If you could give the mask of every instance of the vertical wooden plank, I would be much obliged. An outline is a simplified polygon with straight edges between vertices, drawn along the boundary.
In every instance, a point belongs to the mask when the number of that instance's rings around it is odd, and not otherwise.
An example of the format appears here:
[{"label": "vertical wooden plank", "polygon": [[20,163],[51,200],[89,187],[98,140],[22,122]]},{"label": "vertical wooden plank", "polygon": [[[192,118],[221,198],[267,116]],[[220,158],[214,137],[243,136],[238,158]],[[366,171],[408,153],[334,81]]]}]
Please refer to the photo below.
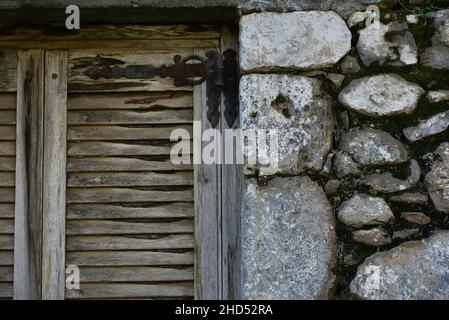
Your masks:
[{"label": "vertical wooden plank", "polygon": [[[219,218],[221,214],[221,194],[220,190],[221,184],[219,165],[207,165],[201,162],[203,164],[194,164],[194,200],[195,222],[195,299],[203,300],[220,299],[221,295],[220,265],[219,246],[220,239],[219,228]],[[211,127],[206,115],[207,107],[206,83],[194,87],[194,120],[198,122],[194,123],[194,133],[198,123],[201,123],[200,140],[203,131]],[[199,151],[201,159],[202,146],[209,144],[206,142],[194,149],[194,153]],[[194,50],[195,55],[205,56],[206,50],[199,50]]]},{"label": "vertical wooden plank", "polygon": [[[226,300],[233,299],[241,299],[240,282],[240,245],[239,241],[240,237],[240,210],[241,196],[243,193],[243,165],[235,163],[236,164],[223,164],[221,168],[222,172],[222,231],[221,229],[222,239],[221,245],[222,251],[222,282],[223,294],[222,298]],[[228,49],[232,49],[238,53],[238,32],[237,28],[226,26],[222,28],[221,43],[221,49],[223,53]],[[224,101],[224,97],[222,97],[221,112],[222,136],[225,137],[225,129],[239,129],[239,118],[236,119],[232,127],[229,127],[224,115],[225,110]],[[236,154],[236,150],[234,150],[234,155]],[[226,152],[225,148],[223,147],[224,152]]]},{"label": "vertical wooden plank", "polygon": [[21,50],[18,54],[17,97],[16,173],[16,195],[14,247],[14,299],[41,299],[41,269],[42,215],[42,184],[43,112],[44,55],[42,50]]},{"label": "vertical wooden plank", "polygon": [[65,291],[65,219],[66,197],[66,148],[67,116],[67,51],[45,51],[45,74],[44,131],[44,146],[43,213],[42,267],[42,299],[57,300],[63,300]]}]

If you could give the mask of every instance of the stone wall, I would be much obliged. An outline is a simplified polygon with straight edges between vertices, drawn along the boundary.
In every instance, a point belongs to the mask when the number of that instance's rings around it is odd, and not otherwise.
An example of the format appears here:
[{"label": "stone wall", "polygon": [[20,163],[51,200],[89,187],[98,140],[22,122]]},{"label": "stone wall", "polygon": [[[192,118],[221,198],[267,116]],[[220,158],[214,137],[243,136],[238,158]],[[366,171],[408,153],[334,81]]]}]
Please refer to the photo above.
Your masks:
[{"label": "stone wall", "polygon": [[[301,1],[250,1],[245,4],[240,23],[240,41],[242,77],[240,87],[242,129],[277,129],[279,133],[279,165],[274,172],[261,165],[246,165],[246,187],[242,208],[242,298],[268,299],[449,299],[449,165],[449,3],[445,1],[416,1],[375,0],[369,1],[343,1],[345,10],[329,10],[318,6],[294,7]],[[377,4],[380,9],[380,21],[371,21],[365,9],[368,4]]]}]

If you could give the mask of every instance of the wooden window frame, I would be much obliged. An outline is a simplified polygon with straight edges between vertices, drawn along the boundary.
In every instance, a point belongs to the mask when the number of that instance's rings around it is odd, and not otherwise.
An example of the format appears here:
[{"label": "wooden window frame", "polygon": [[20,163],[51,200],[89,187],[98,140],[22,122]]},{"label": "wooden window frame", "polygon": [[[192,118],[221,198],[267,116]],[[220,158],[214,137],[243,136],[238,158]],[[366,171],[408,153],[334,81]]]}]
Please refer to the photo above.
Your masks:
[{"label": "wooden window frame", "polygon": [[[66,49],[83,49],[87,46],[120,48],[120,40],[125,48],[136,47],[146,41],[128,39],[125,33],[118,32],[115,42],[110,40],[87,42],[79,39],[67,40],[65,36],[38,43],[21,38],[0,39],[0,48],[30,49],[19,54],[29,56],[19,57],[17,80],[17,121],[16,190],[14,299],[65,299],[65,254],[66,126],[66,108],[53,108],[67,104],[67,54]],[[240,205],[243,186],[243,165],[208,165],[194,165],[195,269],[195,299],[241,299],[240,270]],[[206,116],[207,95],[205,83],[194,87],[194,120],[200,120],[204,131],[210,126]],[[220,52],[230,49],[238,51],[238,31],[236,27],[222,26],[220,40]],[[219,128],[223,131],[229,129],[224,116],[224,106],[222,101]],[[27,96],[22,94],[30,82],[34,88]],[[195,49],[193,53],[204,56],[204,49]],[[52,92],[52,99],[42,100],[45,95]],[[193,152],[201,152],[201,145],[196,145]],[[35,110],[35,114],[30,119],[28,110]],[[30,238],[33,243],[38,243],[37,247],[30,248]],[[232,128],[238,128],[238,118]],[[34,142],[30,137],[39,137]],[[33,76],[29,80],[24,75]],[[54,140],[55,135],[61,138]],[[37,286],[32,283],[42,284]]]}]

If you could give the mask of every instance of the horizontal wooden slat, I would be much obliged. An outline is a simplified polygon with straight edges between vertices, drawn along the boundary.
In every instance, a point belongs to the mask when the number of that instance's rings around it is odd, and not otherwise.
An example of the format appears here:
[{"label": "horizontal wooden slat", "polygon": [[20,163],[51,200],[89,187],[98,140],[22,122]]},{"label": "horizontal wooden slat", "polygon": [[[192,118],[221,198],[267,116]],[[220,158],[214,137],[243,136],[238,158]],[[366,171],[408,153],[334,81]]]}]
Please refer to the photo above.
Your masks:
[{"label": "horizontal wooden slat", "polygon": [[14,255],[13,251],[0,251],[0,265],[3,266],[12,266],[14,261]]},{"label": "horizontal wooden slat", "polygon": [[[66,263],[79,266],[147,266],[170,265],[193,265],[194,261],[193,255],[193,251],[182,253],[160,252],[136,251],[109,251],[89,252],[85,252],[69,252],[66,257]],[[7,256],[4,261],[8,261]]]},{"label": "horizontal wooden slat", "polygon": [[12,298],[13,294],[13,286],[12,282],[8,282],[10,283],[0,283],[0,298]]},{"label": "horizontal wooden slat", "polygon": [[[151,51],[156,50],[177,50],[182,49],[186,50],[194,48],[219,48],[219,40],[212,39],[208,40],[187,39],[161,40],[153,40],[149,41],[145,40],[123,40],[119,41],[103,40],[91,40],[89,39],[76,41],[70,40],[43,40],[39,41],[39,48],[46,50],[101,50],[105,48],[116,50],[118,49],[123,50],[135,49],[136,50],[147,50]],[[27,41],[29,40],[19,41],[9,40],[7,41],[0,41],[0,48],[36,49],[36,41]]]},{"label": "horizontal wooden slat", "polygon": [[[0,96],[0,110],[15,110],[16,108],[16,94],[14,93],[1,93]],[[1,52],[0,54],[1,56]],[[0,76],[1,78],[1,74]]]},{"label": "horizontal wooden slat", "polygon": [[109,40],[118,39],[122,40],[125,39],[158,40],[181,39],[218,39],[220,36],[220,31],[216,27],[205,25],[198,26],[184,25],[163,25],[159,26],[139,25],[93,25],[84,27],[78,30],[68,30],[64,27],[52,27],[52,29],[35,27],[31,28],[27,27],[19,27],[14,29],[8,28],[5,33],[0,28],[0,40],[30,40],[34,41],[43,40],[56,40],[60,39],[69,40],[85,40],[89,39],[94,40],[105,39]]},{"label": "horizontal wooden slat", "polygon": [[113,50],[109,49],[101,50],[71,50],[69,56],[69,71],[68,88],[69,92],[108,92],[112,91],[116,92],[125,91],[177,91],[181,90],[192,91],[192,86],[176,87],[173,79],[167,77],[163,78],[158,76],[149,78],[145,78],[140,75],[133,75],[128,77],[112,77],[111,73],[112,68],[116,68],[123,69],[130,65],[134,66],[138,65],[149,66],[157,68],[164,66],[169,66],[174,64],[174,56],[179,55],[184,58],[191,55],[194,50],[183,50],[178,48],[177,50],[152,51],[138,50]]},{"label": "horizontal wooden slat", "polygon": [[0,125],[12,125],[16,123],[16,111],[14,110],[0,110]]},{"label": "horizontal wooden slat", "polygon": [[14,156],[15,154],[16,143],[15,142],[5,141],[0,141],[0,156]]},{"label": "horizontal wooden slat", "polygon": [[124,110],[129,109],[142,110],[165,109],[178,109],[193,108],[193,100],[192,93],[188,92],[152,92],[145,93],[137,92],[115,93],[111,92],[106,94],[102,93],[76,94],[70,94],[68,101],[68,110],[112,110],[117,109]]},{"label": "horizontal wooden slat", "polygon": [[128,188],[91,188],[87,189],[79,188],[69,188],[67,194],[67,199],[68,203],[107,203],[130,202],[155,202],[178,201],[193,201],[193,190],[171,191],[145,191]]},{"label": "horizontal wooden slat", "polygon": [[[90,126],[70,126],[68,129],[68,140],[72,141],[99,140],[169,140],[173,130],[180,129],[186,130],[190,135],[191,138],[193,129],[191,125],[163,126],[165,127],[145,127],[141,128],[121,126]],[[0,133],[2,129],[0,126]],[[15,135],[11,137],[14,139]]]},{"label": "horizontal wooden slat", "polygon": [[15,173],[13,172],[0,172],[0,187],[14,187],[15,183]]},{"label": "horizontal wooden slat", "polygon": [[[193,281],[193,267],[179,268],[149,267],[81,267],[80,272],[81,279],[82,284],[92,282],[147,282],[170,281]],[[5,267],[5,275],[12,274],[12,270],[6,269],[8,267]],[[0,266],[0,280],[2,269]],[[6,276],[5,279],[9,279]]]},{"label": "horizontal wooden slat", "polygon": [[16,91],[17,85],[17,49],[6,49],[4,50],[0,50],[0,92],[11,92]]},{"label": "horizontal wooden slat", "polygon": [[170,204],[161,204],[157,206],[147,207],[128,207],[120,205],[85,204],[72,204],[67,207],[67,219],[131,219],[154,218],[176,218],[193,217],[193,203],[172,203]]},{"label": "horizontal wooden slat", "polygon": [[15,189],[13,188],[2,188],[4,187],[0,188],[0,203],[14,203],[15,197]]},{"label": "horizontal wooden slat", "polygon": [[[127,187],[148,186],[172,186],[181,185],[185,186],[189,185],[193,185],[193,172],[161,173],[150,172],[132,173],[123,173],[77,173],[69,174],[68,177],[67,186],[72,187],[110,187],[123,186]],[[12,185],[14,183],[14,174],[12,174],[12,178],[5,173],[5,181],[11,178]],[[0,172],[0,187],[2,184],[2,175]]]},{"label": "horizontal wooden slat", "polygon": [[0,218],[14,218],[15,207],[14,204],[8,204],[0,203]]},{"label": "horizontal wooden slat", "polygon": [[0,219],[0,234],[14,234],[14,220],[12,219]]},{"label": "horizontal wooden slat", "polygon": [[156,155],[169,155],[173,144],[157,145],[144,145],[128,143],[99,142],[84,142],[74,143],[68,143],[68,156],[125,156],[129,155],[136,156],[143,155],[141,156]]},{"label": "horizontal wooden slat", "polygon": [[[171,160],[163,160],[159,161],[145,160],[129,158],[100,157],[102,158],[68,158],[67,168],[68,172],[102,172],[125,171],[171,171],[175,170],[176,171],[193,170],[193,166],[189,164],[183,165],[184,164],[177,165],[172,163]],[[0,157],[0,168],[2,163]]]},{"label": "horizontal wooden slat", "polygon": [[[13,280],[13,267],[8,266],[2,267],[4,266],[0,267],[0,282],[12,282]],[[188,278],[187,280],[189,280]]]},{"label": "horizontal wooden slat", "polygon": [[13,250],[14,236],[8,235],[0,235],[0,250]]},{"label": "horizontal wooden slat", "polygon": [[[71,220],[67,221],[67,228],[66,235],[104,235],[127,234],[164,234],[187,233],[193,233],[193,221],[190,219],[181,220],[172,222],[164,222],[158,223],[154,222],[150,223],[146,222],[124,222],[101,220]],[[1,219],[0,221],[0,232],[1,230]]]},{"label": "horizontal wooden slat", "polygon": [[15,140],[16,136],[16,130],[15,126],[0,126],[0,139],[3,140]]},{"label": "horizontal wooden slat", "polygon": [[176,249],[193,249],[194,241],[192,234],[187,234],[183,235],[173,235],[161,236],[154,238],[141,238],[126,236],[67,236],[67,250],[72,251],[84,251],[107,250],[127,250]]},{"label": "horizontal wooden slat", "polygon": [[66,290],[66,298],[73,299],[105,298],[129,298],[152,297],[193,297],[193,283],[189,282],[190,283],[164,284],[151,285],[143,284],[83,284],[79,290]]},{"label": "horizontal wooden slat", "polygon": [[16,162],[15,161],[15,157],[0,157],[0,171],[15,171]]}]

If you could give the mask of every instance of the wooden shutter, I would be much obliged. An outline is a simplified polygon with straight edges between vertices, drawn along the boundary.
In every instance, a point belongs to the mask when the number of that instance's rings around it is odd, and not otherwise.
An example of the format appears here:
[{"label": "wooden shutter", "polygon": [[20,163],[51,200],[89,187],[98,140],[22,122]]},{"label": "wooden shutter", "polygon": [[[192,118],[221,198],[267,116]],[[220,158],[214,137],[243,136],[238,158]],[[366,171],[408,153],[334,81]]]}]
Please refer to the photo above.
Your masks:
[{"label": "wooden shutter", "polygon": [[[173,129],[182,128],[192,133],[194,119],[202,122],[203,130],[210,127],[206,114],[207,100],[206,84],[177,86],[171,76],[140,76],[135,67],[161,68],[176,63],[176,56],[184,58],[194,55],[205,57],[208,50],[236,49],[236,37],[221,37],[221,29],[207,26],[180,26],[120,26],[83,27],[79,32],[63,36],[36,29],[19,28],[9,35],[0,36],[0,46],[17,47],[19,51],[17,134],[18,157],[14,160],[14,110],[5,103],[0,108],[0,150],[0,297],[26,299],[32,298],[57,299],[112,299],[116,298],[169,299],[184,298],[217,299],[234,296],[233,288],[238,282],[238,272],[235,268],[238,258],[237,220],[238,216],[236,177],[239,171],[232,166],[208,165],[172,165],[169,154],[174,143],[168,140]],[[8,66],[0,65],[0,79],[13,80],[0,82],[0,102],[8,100],[15,106],[15,60],[7,56]],[[81,290],[65,290],[64,267],[74,264],[80,268]],[[14,222],[14,170],[16,164],[19,169],[16,179],[21,183],[15,193],[20,199]],[[219,129],[226,129],[223,105]],[[25,94],[28,81],[33,83],[31,97]],[[12,267],[13,255],[19,263]],[[224,202],[221,191],[229,201]]]}]

